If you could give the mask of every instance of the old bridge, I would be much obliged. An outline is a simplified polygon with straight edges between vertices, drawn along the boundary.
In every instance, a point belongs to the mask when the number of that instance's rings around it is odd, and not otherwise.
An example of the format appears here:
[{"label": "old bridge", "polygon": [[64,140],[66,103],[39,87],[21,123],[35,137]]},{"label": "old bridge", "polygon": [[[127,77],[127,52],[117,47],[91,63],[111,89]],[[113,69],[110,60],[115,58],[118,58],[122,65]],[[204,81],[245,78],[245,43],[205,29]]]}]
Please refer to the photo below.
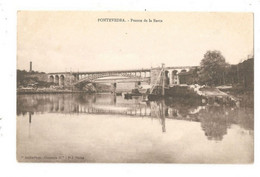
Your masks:
[{"label": "old bridge", "polygon": [[[105,71],[80,72],[62,72],[48,73],[48,81],[56,84],[60,86],[77,86],[83,84],[91,83],[95,86],[95,83],[111,83],[115,88],[117,83],[131,82],[139,85],[144,83],[147,84],[153,84],[155,81],[161,69],[159,66],[158,68],[142,69],[125,70]],[[179,74],[184,72],[188,72],[196,66],[182,66],[178,67],[165,67],[165,78],[167,81],[168,86],[171,86],[180,84]]]}]

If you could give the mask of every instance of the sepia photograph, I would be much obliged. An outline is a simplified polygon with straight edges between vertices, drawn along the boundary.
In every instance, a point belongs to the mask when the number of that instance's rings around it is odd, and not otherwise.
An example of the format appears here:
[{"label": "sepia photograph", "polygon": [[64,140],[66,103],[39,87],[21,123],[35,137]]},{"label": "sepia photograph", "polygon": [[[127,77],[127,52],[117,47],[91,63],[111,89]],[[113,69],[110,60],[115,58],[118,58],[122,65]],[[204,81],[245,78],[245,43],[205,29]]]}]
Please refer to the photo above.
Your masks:
[{"label": "sepia photograph", "polygon": [[19,163],[31,162],[88,163],[161,163],[184,164],[254,164],[254,13],[244,12],[186,12],[88,11],[30,11],[22,10],[17,12],[16,121],[16,158]]}]

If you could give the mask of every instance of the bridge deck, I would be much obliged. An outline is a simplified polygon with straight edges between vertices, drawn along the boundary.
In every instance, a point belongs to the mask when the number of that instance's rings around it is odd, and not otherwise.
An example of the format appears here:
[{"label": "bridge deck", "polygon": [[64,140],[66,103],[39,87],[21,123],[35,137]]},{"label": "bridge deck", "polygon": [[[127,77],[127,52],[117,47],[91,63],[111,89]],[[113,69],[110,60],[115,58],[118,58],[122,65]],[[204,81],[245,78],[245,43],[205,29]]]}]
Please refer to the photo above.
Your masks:
[{"label": "bridge deck", "polygon": [[95,74],[110,73],[129,72],[148,72],[152,69],[133,69],[131,70],[116,70],[100,71],[95,71],[81,72],[83,71],[77,72],[61,72],[47,73],[50,74]]},{"label": "bridge deck", "polygon": [[[151,68],[147,69],[146,67],[146,69],[142,68],[143,69],[138,69],[122,70],[115,70],[99,71],[95,71],[81,72],[83,71],[75,72],[59,72],[47,73],[50,74],[95,74],[110,73],[114,73],[131,72],[149,72],[152,70],[150,69],[155,69],[157,68]],[[168,69],[177,69],[194,68],[199,66],[176,66],[174,67],[168,67],[164,68],[167,70]],[[159,67],[158,68],[159,70]]]}]

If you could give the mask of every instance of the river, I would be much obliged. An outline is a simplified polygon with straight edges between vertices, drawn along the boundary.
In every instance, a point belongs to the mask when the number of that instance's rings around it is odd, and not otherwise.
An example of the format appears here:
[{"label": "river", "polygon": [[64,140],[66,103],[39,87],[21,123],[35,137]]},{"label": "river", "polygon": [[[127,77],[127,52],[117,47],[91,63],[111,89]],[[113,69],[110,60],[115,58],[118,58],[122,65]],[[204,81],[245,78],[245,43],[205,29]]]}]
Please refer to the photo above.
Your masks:
[{"label": "river", "polygon": [[110,94],[33,94],[29,95],[17,95],[17,160],[20,162],[94,162],[105,163],[109,162],[120,163],[252,163],[254,160],[254,113],[253,108],[247,107],[243,107],[227,106],[215,104],[202,106],[184,99],[178,100],[179,99],[169,98],[164,100],[147,102],[143,101],[141,97],[137,97],[127,100],[120,96],[114,96]]}]

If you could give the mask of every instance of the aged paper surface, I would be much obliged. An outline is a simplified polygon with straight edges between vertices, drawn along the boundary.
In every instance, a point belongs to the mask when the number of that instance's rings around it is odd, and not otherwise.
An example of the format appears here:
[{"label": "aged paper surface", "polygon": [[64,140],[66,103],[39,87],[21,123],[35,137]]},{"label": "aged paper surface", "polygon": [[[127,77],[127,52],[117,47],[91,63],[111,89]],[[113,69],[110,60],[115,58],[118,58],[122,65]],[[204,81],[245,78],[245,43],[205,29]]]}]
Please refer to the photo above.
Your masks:
[{"label": "aged paper surface", "polygon": [[[259,56],[259,1],[254,0],[206,1],[202,0],[176,1],[146,1],[74,0],[56,1],[50,0],[40,1],[24,0],[14,1],[2,0],[0,4],[0,57],[2,62],[0,72],[1,85],[0,90],[1,103],[0,116],[0,163],[2,176],[45,176],[167,176],[234,176],[238,177],[251,176],[259,176],[259,137],[259,125],[256,121],[260,111],[256,108],[252,117],[252,94],[241,95],[253,80],[252,71],[247,69],[248,59]],[[236,102],[236,108],[221,104],[222,99],[202,100],[198,103],[183,97],[172,99],[172,87],[177,84],[177,88],[184,82],[191,86],[193,81],[201,81],[230,95],[237,89],[236,98],[250,101]],[[102,14],[104,12],[114,14],[116,10],[119,16],[102,16],[102,18],[132,18],[131,14],[140,13],[132,17],[144,19],[148,18],[160,20],[160,16],[146,15],[166,12],[173,15],[162,19],[165,23],[156,23],[145,28],[141,23],[123,24],[129,27],[124,29],[129,34],[117,33],[118,38],[113,32],[123,27],[107,31],[107,26],[116,24],[109,22],[103,30],[94,24],[83,26],[91,19],[88,15],[81,17],[76,12],[90,13],[90,11]],[[64,93],[64,89],[70,90],[66,85],[73,82],[73,76],[70,81],[64,73],[71,72],[79,84],[92,78],[86,72],[100,71],[94,75],[96,80],[82,89],[91,93],[79,96],[75,93]],[[222,61],[223,66],[234,65],[231,70],[227,68],[222,74],[209,74],[214,80],[208,79],[206,72],[207,61],[212,56],[218,56],[216,61]],[[151,73],[158,78],[150,82],[157,85],[148,100],[133,96],[132,87],[143,93],[149,86],[134,81],[147,79]],[[127,78],[123,80],[131,83],[125,87],[130,90],[126,98],[118,95],[115,100],[114,94],[126,94],[118,79],[110,79],[113,83],[102,85],[111,71],[119,71]],[[190,77],[190,70],[171,67],[189,66],[196,67],[201,65],[202,59],[204,68],[194,71],[201,77]],[[214,12],[222,17],[215,16],[211,23],[200,12]],[[260,81],[254,79],[255,106],[258,107],[257,94]],[[142,164],[137,163],[111,164],[112,161],[136,162],[142,159],[150,163]],[[185,11],[187,16],[193,12],[199,12],[197,18],[182,19]],[[70,12],[70,18],[55,13],[50,16],[50,11]],[[170,29],[165,22],[169,19],[176,24],[176,28]],[[259,75],[257,58],[254,63],[255,75]],[[20,163],[22,162],[73,162],[69,163]],[[164,95],[170,95],[168,99],[162,96],[162,85],[166,86]],[[111,92],[105,96],[95,92],[94,87],[100,92]],[[203,92],[208,94],[213,92],[204,87]],[[100,162],[106,159],[108,163],[103,164],[90,162]],[[209,104],[195,109],[197,104]],[[167,164],[154,164],[155,161],[163,163],[168,160]],[[134,70],[131,75],[124,70]],[[182,15],[174,19],[176,12]],[[93,113],[85,111],[99,111],[99,114]],[[248,75],[244,75],[243,69],[248,71]],[[52,73],[47,79],[44,74]],[[99,36],[93,29],[98,28]],[[106,35],[101,35],[101,31],[106,31]],[[219,163],[221,164],[206,165],[210,163]],[[165,102],[158,100],[161,96]],[[129,116],[134,113],[140,116]],[[224,161],[233,165],[223,164]],[[161,78],[166,77],[165,83]],[[251,38],[252,28],[254,33]]]},{"label": "aged paper surface", "polygon": [[254,162],[254,58],[253,13],[229,13],[217,12],[213,13],[191,12],[103,12],[78,11],[17,11],[17,162],[76,162],[99,163],[161,163],[246,164]]}]

